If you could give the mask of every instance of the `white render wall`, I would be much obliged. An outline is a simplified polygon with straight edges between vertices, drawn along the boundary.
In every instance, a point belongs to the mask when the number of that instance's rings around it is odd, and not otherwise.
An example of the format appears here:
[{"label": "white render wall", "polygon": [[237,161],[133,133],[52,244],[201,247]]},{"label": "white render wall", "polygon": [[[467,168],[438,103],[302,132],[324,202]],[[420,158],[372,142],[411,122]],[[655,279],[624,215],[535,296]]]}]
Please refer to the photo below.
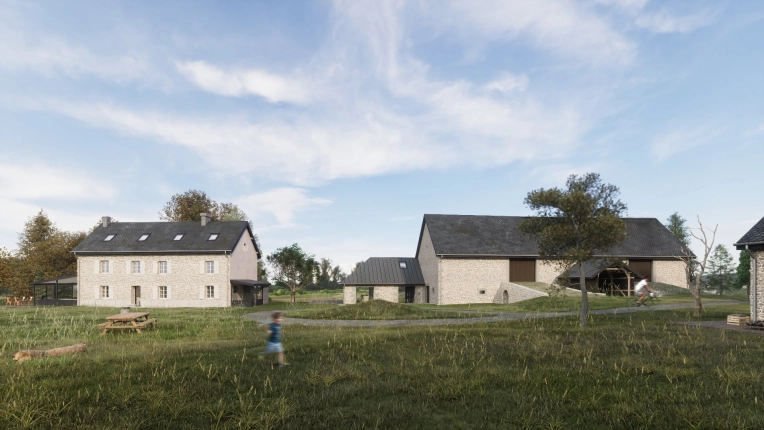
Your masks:
[{"label": "white render wall", "polygon": [[258,259],[253,240],[250,236],[248,230],[245,229],[231,255],[231,279],[235,279],[258,280],[258,271],[257,267]]},{"label": "white render wall", "polygon": [[438,303],[438,292],[440,274],[439,269],[439,259],[435,253],[433,244],[426,224],[425,223],[419,250],[417,257],[423,276],[425,283],[430,289],[430,299],[431,303]]},{"label": "white render wall", "polygon": [[427,303],[427,288],[429,287],[423,286],[416,286],[415,288],[414,303],[417,304],[423,304]]},{"label": "white render wall", "polygon": [[345,286],[343,289],[343,304],[357,304],[357,287],[353,286]]},{"label": "white render wall", "polygon": [[[230,268],[230,256],[221,254],[212,255],[151,255],[129,256],[78,256],[78,284],[79,288],[78,305],[115,307],[132,306],[132,286],[141,286],[141,307],[228,307],[231,303]],[[142,261],[142,273],[136,274],[130,273],[130,265],[132,261]],[[99,273],[100,260],[109,260],[111,273]],[[205,274],[205,261],[215,261],[216,274]],[[168,274],[158,274],[158,261],[168,261]],[[100,299],[100,286],[109,286],[111,298],[107,299]],[[168,286],[168,299],[158,299],[159,286]],[[215,286],[216,297],[207,299],[205,286]]]},{"label": "white render wall", "polygon": [[[508,258],[488,259],[441,258],[440,263],[440,291],[435,303],[442,304],[493,303],[502,283],[509,281],[509,262]],[[484,293],[480,293],[481,289]]]}]

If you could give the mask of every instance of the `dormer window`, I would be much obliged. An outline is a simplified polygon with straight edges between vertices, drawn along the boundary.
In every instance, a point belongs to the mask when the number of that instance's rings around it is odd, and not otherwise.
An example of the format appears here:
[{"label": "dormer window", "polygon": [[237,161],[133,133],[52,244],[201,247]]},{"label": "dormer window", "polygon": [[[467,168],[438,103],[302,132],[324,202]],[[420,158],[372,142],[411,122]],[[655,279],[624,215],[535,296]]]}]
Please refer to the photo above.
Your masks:
[{"label": "dormer window", "polygon": [[183,238],[184,234],[176,234],[176,235],[173,240],[175,241],[179,241]]},{"label": "dormer window", "polygon": [[110,234],[106,236],[103,240],[104,241],[111,241],[115,236],[115,234]]},{"label": "dormer window", "polygon": [[142,234],[138,240],[139,241],[146,241],[150,234],[145,233],[143,234]]},{"label": "dormer window", "polygon": [[209,241],[213,241],[217,239],[219,235],[218,233],[211,233],[208,239]]},{"label": "dormer window", "polygon": [[401,269],[406,269],[407,267],[407,265],[405,261],[401,261],[400,260],[399,265]]}]

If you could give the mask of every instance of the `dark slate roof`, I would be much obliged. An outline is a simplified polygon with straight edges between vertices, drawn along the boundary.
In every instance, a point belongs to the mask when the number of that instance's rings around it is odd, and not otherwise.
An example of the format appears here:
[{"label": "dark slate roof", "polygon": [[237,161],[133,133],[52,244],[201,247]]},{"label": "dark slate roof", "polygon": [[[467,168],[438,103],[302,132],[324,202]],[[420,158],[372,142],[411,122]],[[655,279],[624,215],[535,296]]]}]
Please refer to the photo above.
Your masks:
[{"label": "dark slate roof", "polygon": [[764,244],[764,217],[759,222],[754,225],[743,237],[734,244],[735,246],[744,245]]},{"label": "dark slate roof", "polygon": [[[372,257],[359,265],[346,279],[344,285],[424,285],[425,283],[418,261],[414,258],[400,257]],[[400,262],[406,262],[407,269],[400,268]]]},{"label": "dark slate roof", "polygon": [[[442,215],[425,214],[421,231],[427,225],[437,255],[523,256],[531,257],[538,256],[538,248],[536,239],[520,232],[517,227],[528,217],[506,216]],[[655,218],[624,218],[628,237],[620,246],[601,254],[626,257],[684,257],[681,244],[671,232]]]},{"label": "dark slate roof", "polygon": [[[100,225],[79,244],[72,252],[77,254],[82,253],[104,254],[119,253],[200,253],[231,252],[244,232],[250,228],[247,221],[231,221],[229,222],[211,222],[204,226],[199,222],[114,222],[105,227]],[[146,233],[151,234],[146,241],[138,242],[139,237]],[[212,233],[219,233],[217,240],[208,240]],[[178,241],[173,240],[178,233],[183,233],[184,237]],[[115,234],[114,238],[108,242],[103,239],[110,234]]]},{"label": "dark slate roof", "polygon": [[[616,267],[616,264],[610,264],[613,260],[600,259],[596,259],[584,263],[584,267],[585,279],[592,279],[597,277],[604,270],[611,267]],[[565,276],[570,278],[579,279],[580,275],[579,269],[577,265],[576,265],[565,272]],[[625,269],[628,271],[638,279],[643,279],[643,277],[635,272],[627,265],[623,265],[617,266]]]},{"label": "dark slate roof", "polygon": [[262,281],[258,281],[246,279],[231,279],[230,283],[235,284],[247,286],[269,286],[272,285],[268,282]]}]

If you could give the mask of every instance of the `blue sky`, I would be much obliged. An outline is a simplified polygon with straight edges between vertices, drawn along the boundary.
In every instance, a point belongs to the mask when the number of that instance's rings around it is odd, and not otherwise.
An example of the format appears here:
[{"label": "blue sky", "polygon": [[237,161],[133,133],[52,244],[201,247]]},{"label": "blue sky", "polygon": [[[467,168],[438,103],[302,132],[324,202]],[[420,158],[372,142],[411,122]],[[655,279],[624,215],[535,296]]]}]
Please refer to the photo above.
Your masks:
[{"label": "blue sky", "polygon": [[266,252],[296,242],[319,257],[329,257],[346,268],[371,256],[414,256],[423,213],[526,215],[523,199],[529,190],[563,185],[568,175],[593,171],[620,188],[629,216],[665,218],[676,211],[693,222],[697,214],[705,224],[719,224],[718,241],[729,246],[764,215],[759,175],[764,157],[764,3],[757,1],[694,1],[598,0],[586,2],[481,0],[388,2],[383,0],[320,2],[1,2],[0,15],[0,246],[13,249],[24,221],[42,207],[63,230],[87,230],[104,214],[125,221],[152,221],[171,195],[193,188],[204,190],[215,200],[235,202],[249,214]]}]

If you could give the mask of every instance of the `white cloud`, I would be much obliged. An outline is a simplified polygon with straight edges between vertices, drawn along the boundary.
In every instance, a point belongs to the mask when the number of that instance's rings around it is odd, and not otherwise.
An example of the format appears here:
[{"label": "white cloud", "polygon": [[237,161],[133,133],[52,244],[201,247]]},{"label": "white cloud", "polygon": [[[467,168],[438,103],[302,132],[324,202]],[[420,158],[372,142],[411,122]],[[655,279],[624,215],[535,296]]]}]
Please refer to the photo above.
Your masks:
[{"label": "white cloud", "polygon": [[676,154],[708,143],[713,139],[720,134],[721,130],[710,126],[706,126],[692,129],[688,128],[679,129],[655,138],[651,144],[651,154],[655,157],[658,162],[664,161]]},{"label": "white cloud", "polygon": [[265,214],[276,219],[277,225],[256,225],[255,230],[260,231],[276,228],[295,227],[294,220],[296,213],[320,206],[325,206],[331,204],[331,200],[315,197],[309,197],[307,189],[292,187],[283,187],[241,197],[236,200],[245,212],[251,216],[254,223],[263,223]]},{"label": "white cloud", "polygon": [[488,83],[483,87],[486,91],[504,93],[506,94],[515,91],[523,91],[527,88],[529,81],[528,77],[525,74],[517,76],[508,73],[504,73],[498,78]]},{"label": "white cloud", "polygon": [[95,200],[111,197],[114,193],[114,189],[107,183],[102,180],[93,178],[75,170],[61,168],[39,163],[30,168],[28,164],[0,162],[0,186],[4,198],[26,201],[40,199],[63,200]]},{"label": "white cloud", "polygon": [[187,62],[176,62],[176,68],[188,79],[204,90],[221,95],[240,97],[246,95],[256,95],[264,98],[270,102],[285,102],[303,104],[309,102],[312,97],[310,88],[303,79],[277,75],[263,70],[256,69],[225,71],[203,61],[191,61]]},{"label": "white cloud", "polygon": [[638,16],[636,22],[637,26],[648,29],[653,32],[658,33],[681,33],[685,34],[706,26],[713,24],[716,20],[719,10],[714,11],[706,9],[692,15],[680,16],[675,16],[664,9],[657,12],[651,13],[643,13]]},{"label": "white cloud", "polygon": [[585,2],[576,2],[545,0],[525,0],[508,2],[504,0],[477,0],[469,2],[458,0],[452,0],[447,2],[433,2],[429,11],[437,25],[457,28],[472,40],[475,33],[493,39],[515,40],[521,38],[526,38],[539,47],[555,53],[563,57],[579,58],[593,65],[605,64],[620,66],[629,64],[637,51],[635,45],[611,27],[609,23],[588,7]]}]

